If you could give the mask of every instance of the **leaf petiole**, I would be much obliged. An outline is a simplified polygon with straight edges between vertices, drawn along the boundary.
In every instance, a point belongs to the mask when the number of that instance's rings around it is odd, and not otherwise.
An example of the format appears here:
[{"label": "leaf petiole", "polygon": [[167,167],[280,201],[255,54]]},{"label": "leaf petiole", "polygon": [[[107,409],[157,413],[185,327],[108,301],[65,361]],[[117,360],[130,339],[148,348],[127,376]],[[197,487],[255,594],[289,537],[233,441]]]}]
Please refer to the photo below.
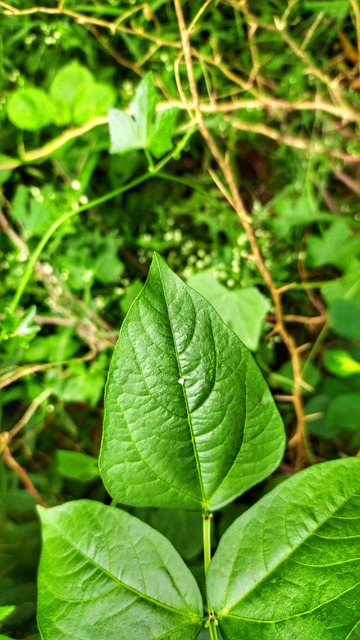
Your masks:
[{"label": "leaf petiole", "polygon": [[[204,565],[205,577],[209,566],[211,561],[211,531],[212,513],[203,513],[203,537],[204,559]],[[213,613],[210,607],[209,601],[207,598],[207,606],[209,619],[207,625],[208,626],[211,640],[218,640],[217,627],[217,622]]]}]

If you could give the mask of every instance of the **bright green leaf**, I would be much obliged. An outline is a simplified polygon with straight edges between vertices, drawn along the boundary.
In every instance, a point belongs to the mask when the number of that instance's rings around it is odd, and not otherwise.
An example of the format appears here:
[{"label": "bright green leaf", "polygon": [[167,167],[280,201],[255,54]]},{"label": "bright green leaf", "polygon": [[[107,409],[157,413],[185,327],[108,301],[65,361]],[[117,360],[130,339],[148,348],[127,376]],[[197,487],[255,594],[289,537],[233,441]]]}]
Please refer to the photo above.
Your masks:
[{"label": "bright green leaf", "polygon": [[16,339],[22,346],[28,346],[31,341],[35,338],[36,334],[40,331],[40,327],[33,321],[36,313],[36,307],[32,306],[20,316],[9,308],[5,308],[5,312],[4,317],[0,323],[0,340]]},{"label": "bright green leaf", "polygon": [[11,122],[19,129],[30,131],[36,131],[52,123],[55,111],[54,105],[51,99],[43,90],[31,86],[21,88],[11,95],[7,104],[7,115]]},{"label": "bright green leaf", "polygon": [[284,445],[283,426],[268,388],[250,353],[239,339],[221,320],[216,312],[204,298],[177,278],[159,255],[155,253],[146,284],[132,306],[122,326],[110,367],[105,399],[105,416],[100,461],[100,471],[107,490],[119,502],[136,506],[155,506],[191,510],[218,509],[267,476],[280,463]]},{"label": "bright green leaf", "polygon": [[140,83],[136,92],[135,98],[132,100],[131,106],[136,124],[139,138],[142,148],[146,148],[149,139],[153,121],[155,116],[157,98],[154,83],[153,75],[151,72],[146,74]]},{"label": "bright green leaf", "polygon": [[212,305],[226,324],[234,331],[249,349],[254,351],[258,348],[259,341],[264,325],[265,316],[270,307],[269,301],[254,287],[251,287],[240,290],[230,290],[219,283],[217,279],[209,271],[201,273],[195,274],[188,279],[188,284],[206,298]]},{"label": "bright green leaf", "polygon": [[360,362],[356,361],[348,352],[340,349],[330,349],[325,352],[324,359],[324,365],[327,370],[340,377],[348,377],[360,373]]},{"label": "bright green leaf", "polygon": [[75,99],[73,110],[73,117],[75,124],[81,124],[97,116],[106,115],[109,109],[114,106],[116,99],[116,95],[112,87],[101,83],[94,83],[92,84],[86,85],[82,91],[78,93]]},{"label": "bright green leaf", "polygon": [[61,475],[65,477],[83,482],[90,482],[98,477],[99,473],[97,459],[84,453],[58,449],[57,452],[58,470]]},{"label": "bright green leaf", "polygon": [[82,91],[89,85],[94,86],[94,76],[87,68],[81,65],[77,61],[73,61],[59,69],[54,77],[50,87],[50,93],[53,98],[59,101],[64,101],[72,106],[75,102],[78,95]]},{"label": "bright green leaf", "polygon": [[173,148],[172,137],[174,133],[176,121],[178,114],[178,109],[173,107],[160,112],[156,114],[155,123],[148,140],[146,148],[150,151],[155,158],[159,158],[169,151]]},{"label": "bright green leaf", "polygon": [[43,533],[43,547],[39,571],[38,622],[42,640],[66,640],[70,638],[83,638],[87,640],[127,640],[138,638],[142,640],[195,640],[202,626],[202,605],[201,596],[195,580],[179,555],[166,538],[144,523],[124,511],[92,501],[80,500],[49,509],[39,508]]},{"label": "bright green leaf", "polygon": [[[14,605],[8,605],[4,606],[0,606],[0,621],[4,620],[6,618],[14,612],[16,608]],[[0,637],[1,639],[1,635]]]},{"label": "bright green leaf", "polygon": [[210,604],[217,617],[224,640],[345,640],[359,620],[360,585],[359,580],[360,514],[360,459],[350,458],[318,465],[295,475],[268,494],[236,520],[223,536],[208,570],[207,582]]}]

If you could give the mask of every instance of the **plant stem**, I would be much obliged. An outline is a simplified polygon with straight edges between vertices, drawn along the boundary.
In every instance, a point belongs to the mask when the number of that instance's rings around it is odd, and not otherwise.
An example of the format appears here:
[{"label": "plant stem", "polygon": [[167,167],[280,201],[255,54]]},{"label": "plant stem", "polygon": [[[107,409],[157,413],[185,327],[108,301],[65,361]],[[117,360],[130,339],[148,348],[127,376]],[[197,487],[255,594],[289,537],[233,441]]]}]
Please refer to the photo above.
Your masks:
[{"label": "plant stem", "polygon": [[211,560],[211,526],[212,514],[205,513],[203,516],[203,535],[204,557],[204,567],[205,575],[206,577],[207,570]]},{"label": "plant stem", "polygon": [[[204,559],[204,564],[205,578],[211,559],[211,528],[212,514],[204,513],[203,516],[203,537]],[[212,611],[211,612],[210,603],[207,597],[207,606],[209,618],[209,631],[211,640],[218,640],[217,628],[217,624]]]},{"label": "plant stem", "polygon": [[129,183],[120,187],[119,188],[91,201],[75,210],[68,211],[58,218],[49,228],[39,242],[29,260],[25,271],[22,277],[18,288],[9,307],[12,312],[15,312],[26,287],[30,279],[36,263],[44,248],[54,233],[61,225],[84,211],[101,204],[113,198],[122,193],[135,187],[154,175],[152,172],[147,172]]}]

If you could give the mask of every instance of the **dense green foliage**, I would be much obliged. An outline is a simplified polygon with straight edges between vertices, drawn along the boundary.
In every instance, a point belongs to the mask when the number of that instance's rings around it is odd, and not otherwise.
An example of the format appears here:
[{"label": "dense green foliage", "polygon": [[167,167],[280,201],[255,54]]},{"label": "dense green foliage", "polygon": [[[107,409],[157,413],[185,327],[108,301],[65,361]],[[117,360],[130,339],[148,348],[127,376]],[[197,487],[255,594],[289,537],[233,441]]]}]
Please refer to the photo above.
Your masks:
[{"label": "dense green foliage", "polygon": [[[217,624],[225,640],[291,638],[340,640],[349,636],[359,623],[359,533],[360,460],[354,458],[315,466],[281,484],[235,521],[224,535],[211,562],[210,524],[213,511],[234,499],[274,469],[282,458],[284,434],[281,419],[252,356],[236,335],[231,332],[208,303],[173,274],[156,253],[147,280],[124,321],[112,359],[105,398],[105,419],[99,469],[111,496],[126,505],[153,506],[202,511],[207,613],[203,620],[212,640],[218,640]],[[91,640],[141,638],[145,640],[196,640],[201,628],[203,609],[200,592],[192,575],[170,543],[156,531],[125,512],[81,499],[50,510],[40,508],[43,527],[43,548],[39,572],[38,623],[43,640],[62,640],[76,636]]]},{"label": "dense green foliage", "polygon": [[[266,2],[151,0],[145,3],[117,0],[106,3],[45,0],[41,7],[28,0],[0,2],[1,43],[0,158],[0,358],[0,638],[38,639],[35,611],[40,535],[35,503],[53,506],[84,498],[107,504],[111,500],[101,481],[97,464],[103,423],[103,390],[120,324],[145,283],[154,250],[160,253],[180,278],[206,299],[251,351],[274,396],[285,425],[288,445],[278,471],[265,480],[283,454],[281,443],[269,453],[271,461],[257,470],[256,481],[261,483],[214,514],[213,546],[239,514],[260,508],[257,500],[301,467],[358,454],[360,439],[360,364],[359,161],[359,10],[356,0],[273,0]],[[159,500],[144,508],[135,498],[129,502],[102,466],[105,485],[115,498],[132,505],[128,511],[168,537],[202,585],[202,536],[198,513],[163,510]],[[237,480],[213,507],[228,503],[254,483]],[[246,452],[235,433],[226,458]],[[184,385],[177,384],[172,400],[183,416],[176,394],[191,383],[184,372]],[[213,487],[202,494],[195,482],[192,488],[195,501],[211,494]],[[195,468],[190,458],[183,481],[189,483]],[[211,382],[211,353],[210,358],[203,384]],[[144,291],[131,311],[145,304]],[[130,330],[127,319],[120,335]],[[159,408],[148,419],[161,417]]]}]

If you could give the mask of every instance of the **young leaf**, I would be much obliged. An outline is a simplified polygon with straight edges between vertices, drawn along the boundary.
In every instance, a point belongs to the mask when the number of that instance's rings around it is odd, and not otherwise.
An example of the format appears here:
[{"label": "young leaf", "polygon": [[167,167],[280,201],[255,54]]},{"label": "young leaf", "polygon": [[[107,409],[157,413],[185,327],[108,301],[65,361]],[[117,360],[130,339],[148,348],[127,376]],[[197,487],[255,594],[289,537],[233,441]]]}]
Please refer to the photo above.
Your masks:
[{"label": "young leaf", "polygon": [[281,460],[284,444],[283,426],[268,388],[250,353],[239,339],[222,321],[210,304],[199,294],[184,284],[168,267],[159,254],[155,254],[146,284],[132,306],[122,326],[112,359],[106,391],[104,428],[100,459],[100,473],[108,491],[117,501],[136,506],[155,506],[191,510],[218,509],[270,474]]},{"label": "young leaf", "polygon": [[210,604],[218,618],[224,640],[291,640],[298,637],[302,640],[345,640],[359,621],[360,588],[359,584],[360,512],[360,459],[349,458],[317,465],[294,476],[268,494],[236,520],[223,536],[207,573],[207,585]]},{"label": "young leaf", "polygon": [[124,511],[92,501],[80,500],[49,509],[39,508],[43,533],[43,547],[39,571],[38,622],[42,640],[67,640],[71,638],[83,638],[87,640],[128,640],[135,637],[144,640],[195,640],[202,625],[202,604],[200,592],[193,576],[169,541],[153,529]]},{"label": "young leaf", "polygon": [[175,123],[178,112],[178,108],[170,108],[156,114],[156,108],[157,98],[152,73],[148,73],[141,81],[131,105],[133,117],[118,109],[109,109],[109,125],[111,145],[110,153],[123,154],[136,149],[145,149],[151,152],[157,159],[173,148],[172,139],[175,128]]},{"label": "young leaf", "polygon": [[54,104],[49,96],[43,90],[36,87],[28,86],[19,89],[11,95],[7,104],[7,114],[10,121],[19,129],[30,131],[36,131],[52,123],[55,111]]}]

